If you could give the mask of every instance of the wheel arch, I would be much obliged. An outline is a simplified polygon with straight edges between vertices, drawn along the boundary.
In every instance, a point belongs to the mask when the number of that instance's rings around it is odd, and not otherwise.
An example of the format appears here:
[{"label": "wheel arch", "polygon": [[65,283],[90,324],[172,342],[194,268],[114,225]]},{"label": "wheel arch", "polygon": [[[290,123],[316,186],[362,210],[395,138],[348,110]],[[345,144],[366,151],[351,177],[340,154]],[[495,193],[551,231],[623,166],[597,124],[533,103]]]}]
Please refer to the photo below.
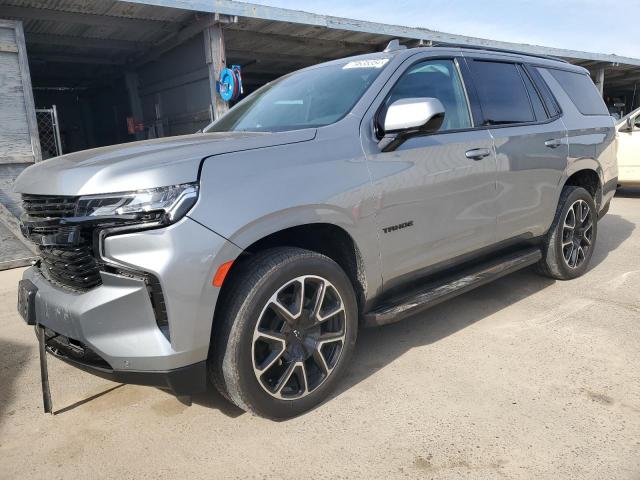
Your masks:
[{"label": "wheel arch", "polygon": [[578,186],[584,188],[593,196],[598,211],[601,207],[602,201],[603,171],[596,162],[596,165],[583,165],[583,168],[574,169],[566,179],[561,190],[566,186]]},{"label": "wheel arch", "polygon": [[[252,237],[245,232],[240,233],[230,240],[239,245],[243,251],[235,260],[229,271],[221,288],[220,298],[224,298],[226,289],[229,285],[233,285],[233,280],[245,260],[258,253],[267,249],[278,247],[296,247],[320,253],[332,259],[343,269],[350,280],[355,291],[359,312],[364,311],[369,296],[368,292],[375,280],[375,273],[366,268],[366,262],[361,249],[357,242],[344,226],[324,221],[292,224],[282,221],[268,221],[268,225],[255,226],[252,230],[261,234]],[[373,274],[374,281],[370,282]]]}]

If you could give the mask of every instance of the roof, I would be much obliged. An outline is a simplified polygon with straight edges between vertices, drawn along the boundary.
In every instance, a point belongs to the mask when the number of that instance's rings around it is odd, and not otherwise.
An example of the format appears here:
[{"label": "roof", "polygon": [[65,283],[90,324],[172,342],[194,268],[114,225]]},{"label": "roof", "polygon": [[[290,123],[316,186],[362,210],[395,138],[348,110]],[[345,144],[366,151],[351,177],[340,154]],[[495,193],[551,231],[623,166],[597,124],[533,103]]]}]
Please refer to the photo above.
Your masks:
[{"label": "roof", "polygon": [[418,40],[461,45],[471,45],[519,51],[526,53],[560,57],[640,66],[640,59],[610,54],[598,53],[500,41],[441,32],[424,28],[410,27],[316,14],[307,12],[235,1],[236,0],[127,0],[131,3],[143,5],[153,5],[200,12],[215,13],[271,22],[285,22],[290,24],[324,28],[342,33],[342,41],[379,42],[381,36],[406,40]]},{"label": "roof", "polygon": [[390,50],[386,49],[383,51],[340,58],[319,65],[334,64],[341,64],[349,61],[373,58],[389,58],[397,56],[404,58],[409,57],[422,51],[431,51],[443,53],[449,55],[458,55],[472,57],[475,55],[489,55],[495,58],[508,59],[529,63],[531,63],[588,74],[588,70],[581,66],[572,64],[560,58],[543,55],[528,54],[515,51],[481,47],[473,48],[469,46],[423,46],[410,48],[403,47]]},{"label": "roof", "polygon": [[[396,38],[409,47],[427,44],[439,44],[504,49],[528,54],[559,57],[594,71],[605,67],[607,87],[619,87],[631,91],[635,82],[640,82],[640,59],[604,54],[498,41],[440,32],[428,29],[370,22],[228,0],[41,0],[0,0],[1,17],[23,20],[32,75],[38,78],[64,73],[59,69],[52,73],[48,67],[51,62],[64,62],[72,65],[66,78],[72,77],[74,84],[82,85],[97,74],[108,80],[110,72],[152,61],[177,46],[192,39],[216,18],[227,22],[225,30],[226,56],[230,63],[242,65],[244,71],[252,74],[247,78],[258,85],[291,71],[338,58],[379,51],[392,39]],[[49,84],[57,83],[53,77]]]}]

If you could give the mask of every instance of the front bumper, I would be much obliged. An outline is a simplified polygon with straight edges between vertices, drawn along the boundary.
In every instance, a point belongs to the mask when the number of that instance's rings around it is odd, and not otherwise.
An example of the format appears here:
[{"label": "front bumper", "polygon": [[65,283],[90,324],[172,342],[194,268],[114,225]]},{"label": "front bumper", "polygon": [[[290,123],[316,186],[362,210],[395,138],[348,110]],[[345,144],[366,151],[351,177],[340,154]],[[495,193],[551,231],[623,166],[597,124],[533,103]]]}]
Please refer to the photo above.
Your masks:
[{"label": "front bumper", "polygon": [[164,371],[120,371],[114,370],[102,359],[89,349],[86,345],[45,328],[45,348],[48,353],[74,367],[102,378],[115,382],[158,387],[170,391],[176,395],[190,395],[204,391],[207,384],[207,373],[206,360],[188,366]]},{"label": "front bumper", "polygon": [[158,326],[147,286],[143,279],[123,274],[101,272],[102,284],[85,292],[78,292],[50,283],[34,266],[24,273],[23,278],[31,281],[38,288],[34,301],[37,322],[59,338],[65,338],[93,353],[105,363],[91,364],[67,354],[61,348],[49,348],[50,353],[78,367],[100,376],[123,382],[164,386],[177,392],[183,390],[179,378],[205,377],[205,363],[208,354],[214,310],[219,290],[210,284],[218,264],[237,258],[241,250],[223,238],[187,217],[167,228],[122,234],[104,238],[102,258],[110,264],[124,269],[151,273],[159,280],[164,297],[169,325],[169,340]]}]

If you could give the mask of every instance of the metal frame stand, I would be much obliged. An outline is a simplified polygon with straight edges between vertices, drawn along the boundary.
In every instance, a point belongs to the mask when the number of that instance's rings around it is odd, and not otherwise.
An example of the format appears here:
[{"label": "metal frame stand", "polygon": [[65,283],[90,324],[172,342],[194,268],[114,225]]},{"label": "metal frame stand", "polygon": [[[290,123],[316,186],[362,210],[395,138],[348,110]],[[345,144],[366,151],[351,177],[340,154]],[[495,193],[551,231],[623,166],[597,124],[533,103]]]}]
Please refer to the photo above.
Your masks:
[{"label": "metal frame stand", "polygon": [[39,347],[39,354],[41,378],[41,383],[43,399],[43,405],[45,413],[53,414],[53,408],[49,384],[45,340],[45,331],[43,327],[37,324],[35,328],[37,335]]}]

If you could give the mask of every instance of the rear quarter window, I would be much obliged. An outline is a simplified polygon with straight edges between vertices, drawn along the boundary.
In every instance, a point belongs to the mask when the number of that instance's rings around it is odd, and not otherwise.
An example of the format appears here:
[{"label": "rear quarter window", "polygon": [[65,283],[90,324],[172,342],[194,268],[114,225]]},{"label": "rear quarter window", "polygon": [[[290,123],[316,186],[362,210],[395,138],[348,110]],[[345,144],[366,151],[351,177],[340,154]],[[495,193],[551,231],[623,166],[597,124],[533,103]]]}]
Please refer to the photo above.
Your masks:
[{"label": "rear quarter window", "polygon": [[551,69],[546,70],[555,78],[572,101],[580,113],[584,115],[609,115],[608,109],[593,82],[587,74],[583,74],[561,70]]}]

